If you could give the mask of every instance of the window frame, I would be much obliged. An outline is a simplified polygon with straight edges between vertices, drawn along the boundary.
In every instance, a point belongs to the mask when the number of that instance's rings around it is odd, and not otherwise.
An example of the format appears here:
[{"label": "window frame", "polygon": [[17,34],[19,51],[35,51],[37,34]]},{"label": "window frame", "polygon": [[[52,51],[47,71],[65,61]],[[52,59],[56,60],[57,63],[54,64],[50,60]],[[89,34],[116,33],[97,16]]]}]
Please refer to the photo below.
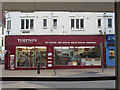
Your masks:
[{"label": "window frame", "polygon": [[[83,17],[70,17],[70,28],[72,30],[77,31],[81,30],[80,31],[85,29],[85,18]],[[72,21],[71,20],[74,20],[74,27],[72,27]],[[81,20],[83,20],[83,27],[81,27]],[[75,27],[79,24],[79,28]],[[78,23],[77,25],[77,21],[79,19]]]},{"label": "window frame", "polygon": [[[33,18],[21,18],[20,21],[20,29],[23,30],[34,30],[35,24],[35,19]],[[33,20],[33,28],[31,28],[31,20]],[[24,28],[22,28],[22,20],[24,20],[24,25],[23,23],[24,27],[23,25]],[[26,23],[27,21],[25,20],[28,20],[28,27],[27,29]]]},{"label": "window frame", "polygon": [[[52,19],[53,23],[52,23],[53,25],[52,24],[53,28],[56,29],[58,26],[58,19],[57,18],[53,18],[53,21]],[[54,20],[56,20],[56,24],[55,26]]]},{"label": "window frame", "polygon": [[[99,18],[97,20],[97,26],[98,28],[102,27],[102,20],[103,19]],[[99,19],[100,21],[100,26],[99,23]]]},{"label": "window frame", "polygon": [[[107,21],[107,26],[108,28],[112,28],[113,26],[112,25],[113,21],[112,23],[113,19],[112,18],[108,18]],[[111,24],[110,25],[112,26],[109,26],[109,20],[111,20]]]},{"label": "window frame", "polygon": [[[47,29],[48,25],[48,19],[47,18],[43,18],[42,21],[42,23],[43,29]],[[46,21],[46,22],[45,23],[45,21]],[[46,24],[46,25],[45,26],[45,24]]]}]

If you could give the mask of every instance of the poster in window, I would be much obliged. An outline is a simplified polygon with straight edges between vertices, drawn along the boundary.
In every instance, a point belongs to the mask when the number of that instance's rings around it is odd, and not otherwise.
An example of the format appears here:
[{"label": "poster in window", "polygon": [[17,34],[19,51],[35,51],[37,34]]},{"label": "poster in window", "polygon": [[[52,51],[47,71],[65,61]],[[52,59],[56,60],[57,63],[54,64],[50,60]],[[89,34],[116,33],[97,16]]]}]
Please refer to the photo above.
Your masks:
[{"label": "poster in window", "polygon": [[14,55],[10,55],[10,70],[14,70],[15,68],[15,62]]}]

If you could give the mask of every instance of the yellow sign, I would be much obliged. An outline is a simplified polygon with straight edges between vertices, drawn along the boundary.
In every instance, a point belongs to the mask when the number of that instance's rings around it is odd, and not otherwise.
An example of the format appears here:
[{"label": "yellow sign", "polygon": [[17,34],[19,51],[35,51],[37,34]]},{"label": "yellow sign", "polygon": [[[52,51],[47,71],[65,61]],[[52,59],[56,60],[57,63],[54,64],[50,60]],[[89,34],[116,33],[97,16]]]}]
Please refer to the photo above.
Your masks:
[{"label": "yellow sign", "polygon": [[77,66],[77,62],[75,61],[72,62],[74,66]]}]

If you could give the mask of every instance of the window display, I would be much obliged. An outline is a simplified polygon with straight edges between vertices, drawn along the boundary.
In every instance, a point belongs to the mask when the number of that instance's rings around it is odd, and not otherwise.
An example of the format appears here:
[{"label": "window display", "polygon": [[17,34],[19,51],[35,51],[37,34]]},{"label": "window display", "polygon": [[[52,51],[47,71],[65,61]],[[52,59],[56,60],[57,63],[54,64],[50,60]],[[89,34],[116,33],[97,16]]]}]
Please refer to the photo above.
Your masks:
[{"label": "window display", "polygon": [[115,50],[113,49],[109,49],[109,59],[115,59]]},{"label": "window display", "polygon": [[95,47],[89,46],[90,47],[85,46],[87,47],[79,46],[71,46],[67,47],[63,46],[65,47],[61,46],[63,47],[54,47],[54,64],[57,65],[63,65],[76,66],[78,65],[85,66],[83,65],[88,66],[92,65],[96,66],[94,65],[100,66],[101,64],[100,48],[101,47],[97,47],[93,46]]},{"label": "window display", "polygon": [[19,67],[37,67],[36,54],[38,52],[40,52],[40,58],[41,56],[40,61],[40,66],[42,67],[46,67],[46,47],[16,47],[16,66]]}]

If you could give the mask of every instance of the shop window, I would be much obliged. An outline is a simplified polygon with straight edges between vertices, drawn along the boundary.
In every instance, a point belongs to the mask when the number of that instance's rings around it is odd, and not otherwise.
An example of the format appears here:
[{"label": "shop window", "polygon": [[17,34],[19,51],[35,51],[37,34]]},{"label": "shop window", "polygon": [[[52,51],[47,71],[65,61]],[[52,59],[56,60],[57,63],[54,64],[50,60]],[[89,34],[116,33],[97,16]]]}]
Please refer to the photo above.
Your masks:
[{"label": "shop window", "polygon": [[109,59],[115,59],[115,50],[113,49],[109,49]]},{"label": "shop window", "polygon": [[89,64],[89,66],[93,65],[96,66],[100,66],[101,64],[100,48],[98,47],[83,47],[75,46],[71,46],[69,47],[54,47],[54,64],[57,65],[62,65],[75,66],[79,65],[84,66],[88,66]]},{"label": "shop window", "polygon": [[46,67],[46,47],[16,47],[16,67],[29,67],[27,68],[32,67],[37,67],[37,52],[39,52],[40,56],[40,66],[42,67]]}]

